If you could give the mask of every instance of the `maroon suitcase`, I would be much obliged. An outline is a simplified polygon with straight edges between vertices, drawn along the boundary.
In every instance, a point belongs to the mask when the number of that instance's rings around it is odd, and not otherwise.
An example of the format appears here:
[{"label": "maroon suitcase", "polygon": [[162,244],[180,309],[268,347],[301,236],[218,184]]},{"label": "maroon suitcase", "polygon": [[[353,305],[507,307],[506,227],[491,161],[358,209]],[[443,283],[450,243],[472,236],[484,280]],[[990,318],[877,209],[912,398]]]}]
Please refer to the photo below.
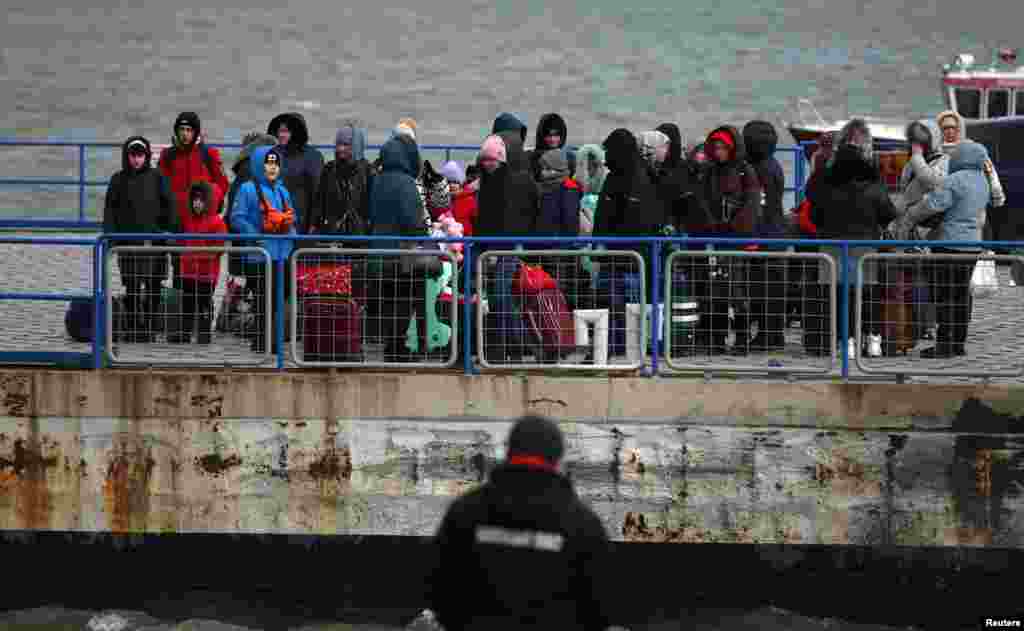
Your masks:
[{"label": "maroon suitcase", "polygon": [[303,338],[304,360],[312,362],[356,362],[362,360],[362,315],[358,303],[349,297],[337,296],[310,296],[303,299]]},{"label": "maroon suitcase", "polygon": [[528,326],[540,348],[545,359],[563,358],[575,350],[575,331],[573,317],[563,293],[560,289],[543,289],[538,292],[527,294],[523,297],[523,315]]}]

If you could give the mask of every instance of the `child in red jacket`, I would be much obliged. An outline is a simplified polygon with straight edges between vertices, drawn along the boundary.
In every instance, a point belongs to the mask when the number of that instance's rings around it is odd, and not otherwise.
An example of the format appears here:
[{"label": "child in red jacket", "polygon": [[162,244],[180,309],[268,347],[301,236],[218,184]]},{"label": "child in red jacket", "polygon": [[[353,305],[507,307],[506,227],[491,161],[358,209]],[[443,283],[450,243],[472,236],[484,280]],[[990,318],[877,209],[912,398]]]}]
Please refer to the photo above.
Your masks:
[{"label": "child in red jacket", "polygon": [[[209,344],[211,340],[212,314],[212,297],[219,277],[221,252],[185,252],[181,256],[182,298],[182,327],[180,333],[170,336],[168,341],[172,343],[190,343],[193,329],[198,321],[197,340],[198,344]],[[207,181],[199,181],[192,184],[189,191],[190,212],[185,218],[183,229],[186,234],[222,234],[228,232],[225,222],[213,206],[213,188]],[[222,240],[197,240],[185,242],[185,246],[207,247],[224,245]]]},{"label": "child in red jacket", "polygon": [[473,225],[476,219],[478,212],[476,193],[477,189],[471,182],[467,182],[467,171],[463,169],[461,164],[452,161],[447,163],[442,167],[441,174],[445,176],[449,184],[451,196],[451,211],[455,220],[463,225],[463,236],[473,236]]}]

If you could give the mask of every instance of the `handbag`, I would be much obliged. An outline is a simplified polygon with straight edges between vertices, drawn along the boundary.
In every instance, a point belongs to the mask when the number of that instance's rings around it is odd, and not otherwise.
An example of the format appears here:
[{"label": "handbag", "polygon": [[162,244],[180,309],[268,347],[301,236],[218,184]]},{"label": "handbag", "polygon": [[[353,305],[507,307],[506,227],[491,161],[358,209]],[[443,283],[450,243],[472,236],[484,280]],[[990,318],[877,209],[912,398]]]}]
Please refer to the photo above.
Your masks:
[{"label": "handbag", "polygon": [[[996,267],[994,260],[989,259],[987,260],[979,260],[975,265],[970,284],[972,295],[975,299],[990,298],[997,294],[999,285]],[[991,252],[985,253],[991,255]]]}]

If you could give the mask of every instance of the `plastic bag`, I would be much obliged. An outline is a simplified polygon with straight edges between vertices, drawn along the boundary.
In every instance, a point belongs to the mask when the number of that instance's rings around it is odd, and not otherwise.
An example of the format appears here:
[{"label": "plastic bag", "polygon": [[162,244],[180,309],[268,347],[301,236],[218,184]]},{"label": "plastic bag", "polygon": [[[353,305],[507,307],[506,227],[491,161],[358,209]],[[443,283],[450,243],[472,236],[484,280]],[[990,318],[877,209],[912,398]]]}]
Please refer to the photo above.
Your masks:
[{"label": "plastic bag", "polygon": [[994,296],[998,291],[998,280],[995,261],[991,260],[981,260],[976,263],[972,276],[970,284],[972,294],[975,299],[988,298]]}]

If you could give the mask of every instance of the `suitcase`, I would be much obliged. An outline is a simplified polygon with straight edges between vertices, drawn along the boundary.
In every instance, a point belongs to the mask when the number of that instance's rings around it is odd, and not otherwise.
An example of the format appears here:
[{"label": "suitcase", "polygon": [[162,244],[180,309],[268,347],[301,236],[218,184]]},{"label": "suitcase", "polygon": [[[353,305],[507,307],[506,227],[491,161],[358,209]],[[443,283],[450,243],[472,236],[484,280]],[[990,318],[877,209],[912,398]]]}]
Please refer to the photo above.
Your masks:
[{"label": "suitcase", "polygon": [[303,350],[304,362],[362,362],[362,311],[358,303],[350,297],[336,296],[309,296],[303,299]]},{"label": "suitcase", "polygon": [[882,292],[881,305],[881,324],[884,351],[886,355],[909,352],[916,346],[914,324],[914,295],[913,270],[894,266],[887,271],[887,283]]},{"label": "suitcase", "polygon": [[575,350],[575,329],[574,320],[563,292],[559,289],[548,288],[524,296],[522,311],[527,328],[540,350],[539,356],[546,360],[561,359]]}]

